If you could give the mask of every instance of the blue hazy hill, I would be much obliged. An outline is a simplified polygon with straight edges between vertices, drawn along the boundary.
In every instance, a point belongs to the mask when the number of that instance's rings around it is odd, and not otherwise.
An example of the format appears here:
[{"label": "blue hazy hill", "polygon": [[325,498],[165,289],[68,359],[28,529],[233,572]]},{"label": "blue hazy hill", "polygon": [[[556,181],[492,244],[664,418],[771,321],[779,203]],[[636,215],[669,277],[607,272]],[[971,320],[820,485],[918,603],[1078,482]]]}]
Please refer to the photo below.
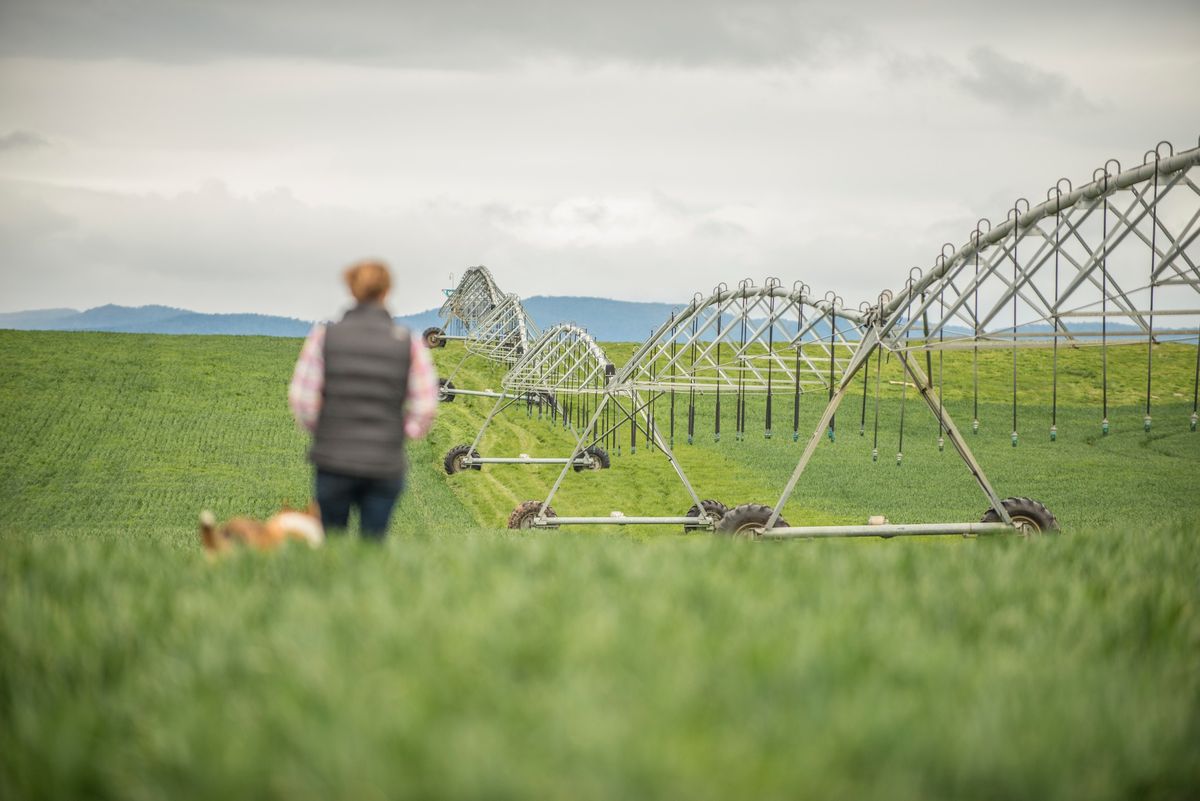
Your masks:
[{"label": "blue hazy hill", "polygon": [[[0,313],[0,328],[28,330],[98,331],[132,333],[261,335],[289,337],[305,336],[313,322],[287,317],[252,314],[208,314],[159,305],[132,307],[109,304],[82,311],[71,309],[53,309]],[[526,308],[537,326],[544,329],[558,322],[572,322],[588,329],[597,339],[605,341],[640,341],[669,316],[674,306],[662,303],[643,303],[584,297],[558,297],[536,296],[525,301]],[[396,317],[397,321],[419,331],[440,324],[437,307],[423,312]]]},{"label": "blue hazy hill", "polygon": [[[522,301],[534,324],[543,330],[557,323],[570,322],[585,328],[599,341],[641,342],[678,307],[665,303],[635,302],[589,297],[565,296],[535,296]],[[434,309],[416,314],[397,317],[397,321],[417,330],[442,324]]]},{"label": "blue hazy hill", "polygon": [[[243,313],[211,314],[158,305],[130,307],[109,304],[82,311],[70,309],[50,309],[0,313],[0,328],[28,330],[98,331],[132,333],[251,335],[303,337],[311,327],[312,322],[288,317]],[[536,296],[523,301],[533,322],[542,330],[561,322],[571,322],[585,328],[600,342],[640,342],[683,306],[664,303],[634,302],[591,297],[557,296]],[[397,317],[397,321],[417,331],[442,324],[435,309]],[[1138,329],[1126,324],[1110,322],[1109,333],[1133,332]],[[1095,323],[1078,323],[1073,326],[1078,331],[1099,330]],[[828,324],[821,324],[814,331],[820,337],[829,336]],[[1022,326],[1023,331],[1050,330],[1047,325]],[[790,335],[795,333],[795,322],[781,326]],[[966,333],[949,328],[947,333]]]},{"label": "blue hazy hill", "polygon": [[182,309],[157,305],[130,307],[109,304],[82,311],[67,309],[38,310],[0,314],[0,328],[31,330],[96,331],[128,333],[269,335],[274,336],[303,336],[311,326],[310,322],[279,316],[251,314],[205,314]]}]

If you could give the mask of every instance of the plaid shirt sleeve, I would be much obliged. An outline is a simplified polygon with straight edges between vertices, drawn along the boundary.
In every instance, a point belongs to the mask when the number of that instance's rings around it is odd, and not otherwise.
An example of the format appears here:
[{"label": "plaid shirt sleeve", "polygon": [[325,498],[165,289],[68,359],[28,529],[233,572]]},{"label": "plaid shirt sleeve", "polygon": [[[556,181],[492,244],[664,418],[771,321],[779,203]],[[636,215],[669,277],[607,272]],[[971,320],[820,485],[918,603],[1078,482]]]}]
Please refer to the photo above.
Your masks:
[{"label": "plaid shirt sleeve", "polygon": [[432,426],[438,406],[438,379],[431,355],[422,340],[412,335],[411,339],[411,359],[408,383],[408,394],[404,422],[406,438],[415,439],[424,437]]},{"label": "plaid shirt sleeve", "polygon": [[298,424],[308,431],[313,431],[316,426],[323,398],[324,378],[324,351],[325,325],[316,324],[306,339],[295,367],[288,393],[289,405]]}]

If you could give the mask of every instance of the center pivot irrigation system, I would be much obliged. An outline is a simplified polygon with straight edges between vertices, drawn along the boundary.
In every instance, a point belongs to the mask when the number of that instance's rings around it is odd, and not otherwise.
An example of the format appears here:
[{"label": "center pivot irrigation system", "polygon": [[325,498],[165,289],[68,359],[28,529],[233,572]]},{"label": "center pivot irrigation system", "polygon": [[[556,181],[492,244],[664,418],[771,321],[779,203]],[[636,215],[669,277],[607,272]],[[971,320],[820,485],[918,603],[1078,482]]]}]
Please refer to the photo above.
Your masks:
[{"label": "center pivot irrigation system", "polygon": [[509,365],[516,363],[525,355],[530,343],[538,337],[538,331],[516,295],[501,293],[487,267],[477,266],[468,269],[455,289],[450,292],[440,311],[444,321],[443,326],[426,328],[422,337],[429,348],[443,348],[448,341],[463,341],[465,346],[464,356],[448,375],[439,379],[439,399],[451,402],[457,395],[475,395],[487,397],[503,397],[498,392],[458,389],[454,386],[453,379],[466,361],[473,356]]},{"label": "center pivot irrigation system", "polygon": [[[747,280],[696,298],[660,326],[621,369],[613,370],[599,350],[580,372],[590,405],[578,405],[574,451],[562,468],[544,500],[523,502],[508,519],[511,528],[546,528],[578,524],[669,524],[765,538],[929,535],[1056,530],[1056,518],[1037,500],[999,496],[942,401],[944,353],[953,349],[972,351],[974,397],[972,430],[979,430],[979,352],[991,348],[1011,352],[1011,443],[1016,448],[1020,437],[1018,402],[1022,387],[1037,381],[1048,383],[1052,400],[1045,422],[1051,442],[1058,438],[1059,347],[1098,347],[1101,363],[1099,429],[1109,434],[1109,346],[1145,344],[1144,431],[1151,431],[1155,382],[1153,351],[1161,342],[1183,343],[1196,348],[1189,427],[1196,432],[1200,391],[1200,193],[1192,173],[1200,160],[1200,147],[1177,153],[1165,141],[1128,170],[1112,159],[1079,188],[1061,178],[1036,205],[1019,198],[997,224],[981,218],[961,247],[946,243],[928,271],[912,268],[901,288],[849,309],[833,292],[818,296],[800,281],[788,287],[771,278],[760,287]],[[937,422],[939,450],[949,441],[988,501],[982,521],[860,526],[791,526],[780,516],[823,437],[835,439],[837,410],[861,379],[862,403],[859,433],[866,436],[868,396],[874,384],[874,460],[878,460],[880,379],[884,354],[895,357],[903,370],[897,465],[903,460],[904,407],[910,385]],[[698,395],[713,398],[715,439],[721,436],[722,404],[733,412],[735,438],[745,439],[750,394],[765,396],[764,436],[769,438],[790,418],[792,439],[798,441],[801,397],[816,392],[824,396],[824,408],[775,504],[746,504],[729,509],[699,495],[675,457],[677,409],[685,409],[687,443],[695,438]],[[550,505],[571,470],[592,464],[594,448],[612,444],[613,422],[628,421],[633,445],[639,432],[666,458],[694,504],[684,516],[565,516]],[[550,391],[543,366],[516,375],[524,358],[504,381],[507,393],[528,399],[531,392],[569,392],[561,385]],[[1033,347],[1053,350],[1049,376],[1022,377],[1019,351]],[[665,436],[659,417],[667,412]]]},{"label": "center pivot irrigation system", "polygon": [[429,348],[444,347],[449,340],[463,340],[484,316],[498,305],[503,295],[487,267],[475,266],[467,269],[455,288],[447,294],[447,298],[439,311],[444,326],[427,328],[423,333],[424,342]]},{"label": "center pivot irrigation system", "polygon": [[601,348],[585,330],[570,324],[559,324],[548,329],[512,367],[502,380],[502,390],[472,443],[456,446],[447,453],[444,464],[446,471],[452,474],[467,469],[479,469],[485,464],[560,464],[578,471],[588,469],[606,469],[611,465],[607,450],[595,440],[577,454],[557,457],[535,457],[525,454],[514,456],[481,456],[478,449],[488,427],[501,412],[522,403],[530,415],[535,404],[540,418],[544,413],[554,420],[561,419],[563,426],[578,437],[577,427],[592,409],[598,408],[615,369]]}]

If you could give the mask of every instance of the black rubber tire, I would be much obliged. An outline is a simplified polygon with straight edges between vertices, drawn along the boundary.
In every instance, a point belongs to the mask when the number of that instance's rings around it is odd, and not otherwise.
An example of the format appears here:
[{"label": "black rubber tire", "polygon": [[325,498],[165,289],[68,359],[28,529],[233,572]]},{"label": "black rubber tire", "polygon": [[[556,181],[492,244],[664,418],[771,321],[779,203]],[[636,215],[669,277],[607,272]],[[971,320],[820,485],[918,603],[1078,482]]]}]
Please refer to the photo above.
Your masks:
[{"label": "black rubber tire", "polygon": [[[470,444],[461,444],[450,449],[447,453],[444,459],[444,468],[447,474],[451,475],[466,470],[466,466],[462,464],[462,459],[468,455],[473,458],[478,458],[480,454],[471,448]],[[469,466],[475,470],[481,470],[483,466],[478,464]]]},{"label": "black rubber tire", "polygon": [[429,327],[423,331],[422,338],[428,349],[440,348],[444,348],[446,344],[445,333],[443,329],[439,327]]},{"label": "black rubber tire", "polygon": [[609,455],[605,449],[598,445],[592,445],[585,449],[585,454],[592,456],[593,458],[592,466],[586,466],[574,463],[573,468],[575,472],[582,472],[586,470],[599,470],[608,469],[611,465],[611,461]]},{"label": "black rubber tire", "polygon": [[[1034,499],[1023,497],[1002,498],[1001,503],[1017,526],[1018,532],[1023,536],[1058,533],[1060,529],[1056,518],[1045,505]],[[994,509],[989,508],[981,518],[981,522],[988,523],[1002,522]]]},{"label": "black rubber tire", "polygon": [[[740,537],[755,538],[759,535],[754,529],[759,528],[764,528],[773,513],[773,507],[762,504],[742,504],[726,512],[716,530],[718,534]],[[776,520],[774,528],[788,527],[788,523],[781,517]]]},{"label": "black rubber tire", "polygon": [[445,378],[438,378],[438,398],[439,402],[453,402],[456,396],[452,392],[455,388],[453,382]]},{"label": "black rubber tire", "polygon": [[[513,530],[528,530],[533,528],[532,522],[537,516],[543,502],[534,500],[523,502],[515,508],[508,518],[507,527]],[[552,507],[546,506],[546,518],[555,518],[556,514]],[[556,526],[548,526],[548,528],[556,528]]]},{"label": "black rubber tire", "polygon": [[[719,501],[711,499],[705,499],[700,502],[704,512],[709,516],[715,518],[716,526],[719,526],[722,520],[729,510],[727,506]],[[684,516],[700,518],[700,508],[693,504]],[[697,524],[693,525],[685,524],[683,528],[684,533],[692,533],[701,527]]]}]

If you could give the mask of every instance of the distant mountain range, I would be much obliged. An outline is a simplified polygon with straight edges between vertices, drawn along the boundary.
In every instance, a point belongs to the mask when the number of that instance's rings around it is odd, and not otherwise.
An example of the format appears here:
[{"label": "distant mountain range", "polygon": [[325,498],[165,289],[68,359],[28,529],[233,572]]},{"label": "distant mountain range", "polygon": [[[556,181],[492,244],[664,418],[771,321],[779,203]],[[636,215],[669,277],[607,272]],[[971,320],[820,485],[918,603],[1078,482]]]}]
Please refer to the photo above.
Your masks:
[{"label": "distant mountain range", "polygon": [[305,336],[312,323],[292,318],[253,314],[205,314],[182,309],[156,305],[136,307],[106,305],[82,311],[71,309],[51,309],[0,314],[0,328],[31,330],[97,331],[131,333],[260,335],[296,337]]},{"label": "distant mountain range", "polygon": [[[107,305],[82,311],[64,308],[0,313],[0,329],[121,332],[127,333],[257,335],[302,338],[310,329],[313,322],[289,317],[254,314],[210,314],[159,305],[134,307]],[[536,296],[523,301],[527,311],[538,327],[544,329],[558,322],[572,322],[589,330],[598,340],[641,342],[678,307],[663,303],[641,303],[589,297],[562,297]],[[441,323],[436,308],[415,314],[396,317],[398,322],[418,331]]]},{"label": "distant mountain range", "polygon": [[[0,329],[121,332],[126,333],[251,335],[289,337],[304,337],[311,328],[313,322],[289,317],[254,314],[210,314],[157,305],[134,307],[106,305],[82,311],[71,309],[53,309],[0,313]],[[525,308],[536,325],[543,330],[559,322],[572,322],[588,330],[597,340],[607,342],[640,342],[681,307],[663,303],[642,303],[591,297],[535,296],[524,301]],[[419,332],[428,327],[441,325],[436,308],[415,314],[396,317],[397,321]],[[1113,333],[1137,331],[1133,326],[1110,321],[1109,330]],[[1098,330],[1097,323],[1076,323],[1071,327],[1078,331]],[[1025,331],[1051,330],[1048,325],[1022,326]],[[817,336],[828,336],[829,328],[827,324],[814,329]],[[961,330],[947,329],[947,334],[966,334]],[[790,334],[795,332],[794,323],[787,327]]]}]

